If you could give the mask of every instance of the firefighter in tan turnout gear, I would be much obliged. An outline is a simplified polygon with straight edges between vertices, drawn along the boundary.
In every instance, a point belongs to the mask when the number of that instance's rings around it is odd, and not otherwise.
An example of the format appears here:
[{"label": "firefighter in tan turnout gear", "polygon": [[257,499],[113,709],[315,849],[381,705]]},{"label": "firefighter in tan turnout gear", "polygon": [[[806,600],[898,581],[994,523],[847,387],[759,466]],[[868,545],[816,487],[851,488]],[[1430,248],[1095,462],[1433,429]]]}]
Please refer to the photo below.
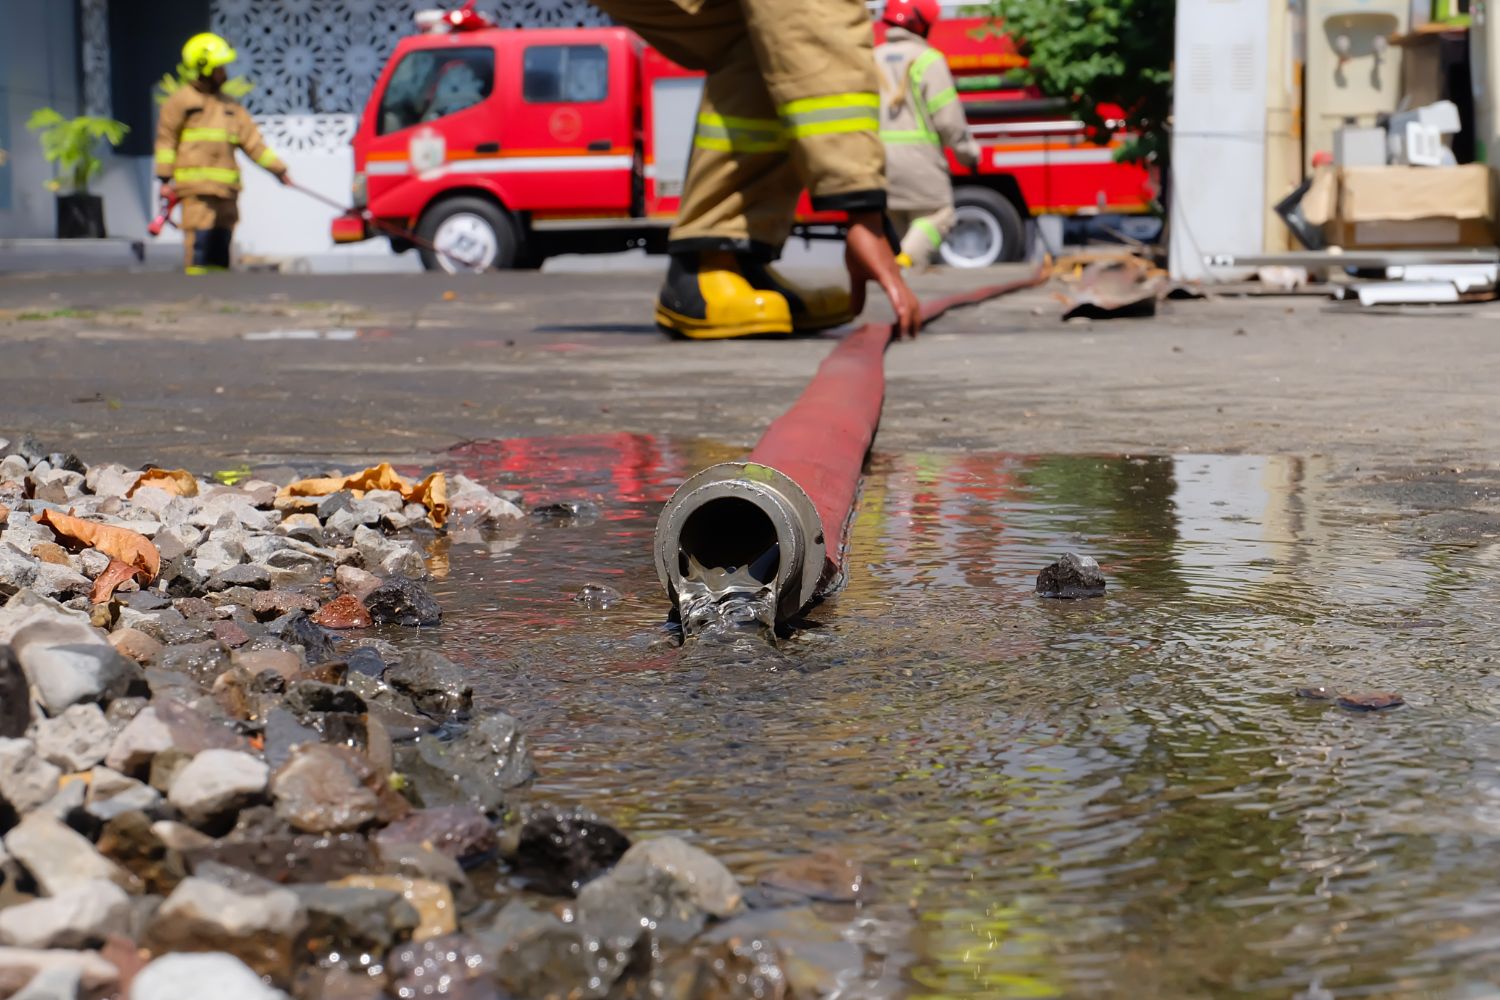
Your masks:
[{"label": "firefighter in tan turnout gear", "polygon": [[[680,65],[708,73],[679,215],[669,237],[670,266],[656,309],[657,324],[672,334],[704,339],[822,329],[847,322],[863,309],[867,281],[877,281],[893,305],[902,335],[914,335],[920,323],[920,306],[902,278],[886,234],[886,195],[871,21],[862,0],[594,0],[595,4]],[[770,268],[789,234],[800,193],[806,187],[816,210],[844,210],[850,215],[845,257],[851,288],[800,289]]]},{"label": "firefighter in tan turnout gear", "polygon": [[952,185],[944,149],[952,148],[960,161],[971,168],[978,163],[979,148],[970,136],[956,87],[943,54],[928,44],[925,38],[940,16],[939,0],[889,0],[882,18],[888,26],[886,41],[875,50],[881,77],[881,137],[885,145],[890,214],[901,237],[902,263],[919,269],[931,263],[955,222]]},{"label": "firefighter in tan turnout gear", "polygon": [[191,275],[229,269],[232,231],[238,219],[237,200],[242,184],[235,151],[243,150],[248,157],[286,184],[291,184],[286,166],[265,143],[248,111],[220,93],[227,76],[226,66],[237,58],[234,49],[220,36],[204,33],[193,37],[185,44],[180,75],[185,83],[169,97],[160,114],[155,149],[156,176],[181,198],[186,271]]}]

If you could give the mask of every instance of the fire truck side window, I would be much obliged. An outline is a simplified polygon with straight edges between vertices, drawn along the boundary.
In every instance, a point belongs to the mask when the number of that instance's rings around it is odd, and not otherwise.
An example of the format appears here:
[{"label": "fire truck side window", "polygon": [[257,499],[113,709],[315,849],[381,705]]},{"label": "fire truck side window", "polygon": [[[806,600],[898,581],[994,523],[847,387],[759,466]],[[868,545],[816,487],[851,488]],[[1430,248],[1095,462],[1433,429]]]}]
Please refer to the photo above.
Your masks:
[{"label": "fire truck side window", "polygon": [[476,105],[488,98],[493,91],[495,56],[491,48],[444,48],[412,51],[404,57],[393,72],[381,102],[378,134],[387,134],[444,117]]},{"label": "fire truck side window", "polygon": [[608,55],[605,47],[594,45],[538,45],[527,48],[523,60],[523,97],[528,103],[595,102],[606,100],[608,93]]}]

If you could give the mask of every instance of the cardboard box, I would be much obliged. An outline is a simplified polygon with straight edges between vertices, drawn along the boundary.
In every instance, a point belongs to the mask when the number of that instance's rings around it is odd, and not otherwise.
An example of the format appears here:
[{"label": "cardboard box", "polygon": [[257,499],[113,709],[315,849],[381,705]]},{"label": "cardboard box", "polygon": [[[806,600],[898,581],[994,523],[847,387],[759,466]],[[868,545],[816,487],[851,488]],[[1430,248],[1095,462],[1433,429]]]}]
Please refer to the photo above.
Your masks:
[{"label": "cardboard box", "polygon": [[1449,167],[1378,166],[1344,168],[1319,174],[1303,203],[1307,221],[1322,225],[1330,244],[1350,248],[1423,248],[1495,245],[1495,218],[1491,171],[1485,164],[1472,164]]}]

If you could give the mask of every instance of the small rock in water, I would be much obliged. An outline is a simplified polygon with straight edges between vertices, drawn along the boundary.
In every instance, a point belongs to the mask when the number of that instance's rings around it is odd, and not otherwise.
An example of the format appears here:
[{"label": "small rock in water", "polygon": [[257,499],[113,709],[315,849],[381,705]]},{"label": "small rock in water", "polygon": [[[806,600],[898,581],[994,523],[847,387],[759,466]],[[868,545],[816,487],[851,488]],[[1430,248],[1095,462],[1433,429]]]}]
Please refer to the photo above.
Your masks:
[{"label": "small rock in water", "polygon": [[307,949],[314,954],[333,952],[346,956],[357,965],[368,965],[376,962],[391,947],[406,940],[421,924],[421,915],[404,897],[403,893],[395,890],[314,885],[300,885],[293,887],[308,914]]},{"label": "small rock in water", "polygon": [[760,878],[760,883],[763,887],[797,894],[811,900],[840,903],[848,903],[868,898],[868,880],[863,866],[853,859],[832,850],[824,849],[811,854],[790,859],[779,864]]},{"label": "small rock in water", "polygon": [[607,610],[618,604],[622,597],[619,591],[607,586],[594,584],[586,585],[573,597],[573,601],[583,607],[593,610]]},{"label": "small rock in water", "polygon": [[335,575],[337,585],[345,594],[353,597],[361,603],[385,582],[380,577],[351,565],[338,566]]},{"label": "small rock in water", "polygon": [[452,893],[448,886],[424,880],[384,875],[354,875],[335,882],[334,887],[392,891],[397,893],[416,910],[420,917],[420,924],[413,930],[412,939],[418,942],[453,933],[457,928],[457,915]]},{"label": "small rock in water", "polygon": [[271,789],[276,805],[276,814],[297,830],[310,833],[351,832],[376,820],[383,812],[382,798],[369,786],[376,777],[362,757],[348,748],[314,744],[298,746],[272,779]]},{"label": "small rock in water", "polygon": [[583,813],[548,812],[535,815],[527,819],[521,830],[515,860],[515,868],[541,891],[559,895],[573,895],[585,883],[606,871],[622,858],[631,845],[629,839],[609,824]]},{"label": "small rock in water", "polygon": [[370,627],[373,623],[370,611],[357,599],[348,593],[333,600],[311,617],[313,622],[327,629],[342,630]]},{"label": "small rock in water", "polygon": [[1039,572],[1036,585],[1036,592],[1045,597],[1068,599],[1084,598],[1100,596],[1105,592],[1106,582],[1098,563],[1091,557],[1069,553]]},{"label": "small rock in water", "polygon": [[545,521],[587,523],[598,518],[600,512],[596,504],[585,501],[566,501],[537,505],[531,509],[532,516]]},{"label": "small rock in water", "polygon": [[458,716],[466,715],[472,706],[472,687],[464,671],[434,649],[417,648],[406,651],[400,663],[387,668],[384,679],[392,688],[412,699],[418,710],[435,717]]},{"label": "small rock in water", "polygon": [[1337,699],[1337,703],[1340,707],[1357,711],[1377,711],[1397,707],[1405,704],[1404,699],[1400,694],[1389,692],[1362,692],[1342,695]]},{"label": "small rock in water", "polygon": [[489,820],[475,807],[444,807],[417,811],[381,830],[373,839],[384,853],[392,852],[397,845],[422,845],[461,862],[475,863],[496,849],[497,843],[496,834]]},{"label": "small rock in water", "polygon": [[365,604],[374,622],[381,624],[393,624],[409,627],[430,627],[440,624],[442,617],[441,609],[437,602],[421,585],[410,579],[394,576],[368,595]]},{"label": "small rock in water", "polygon": [[1334,700],[1338,696],[1336,691],[1320,684],[1298,688],[1296,692],[1298,697],[1309,700],[1322,701]]},{"label": "small rock in water", "polygon": [[[288,889],[275,888],[265,892],[241,892],[195,876],[182,881],[162,905],[149,926],[146,943],[159,952],[179,950],[223,950],[236,956],[259,974],[288,978],[297,944],[308,920],[298,896]],[[139,978],[132,995],[141,996]]]},{"label": "small rock in water", "polygon": [[426,1000],[431,997],[446,1000],[502,1000],[495,986],[487,980],[496,972],[490,950],[475,939],[463,934],[449,934],[404,945],[391,951],[387,970],[391,980],[392,994],[405,1000]]}]

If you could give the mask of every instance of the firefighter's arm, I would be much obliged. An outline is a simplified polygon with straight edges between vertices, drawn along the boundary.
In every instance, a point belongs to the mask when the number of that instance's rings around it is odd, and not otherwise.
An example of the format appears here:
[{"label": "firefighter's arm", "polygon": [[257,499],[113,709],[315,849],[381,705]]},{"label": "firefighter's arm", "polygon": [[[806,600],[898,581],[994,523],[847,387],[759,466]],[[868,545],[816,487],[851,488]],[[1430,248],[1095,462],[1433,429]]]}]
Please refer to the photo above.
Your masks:
[{"label": "firefighter's arm", "polygon": [[240,117],[240,147],[255,163],[274,175],[285,184],[289,179],[288,169],[273,150],[266,144],[256,124],[247,112],[242,111]]},{"label": "firefighter's arm", "polygon": [[879,136],[879,89],[870,18],[862,0],[770,0],[743,4],[751,41],[798,172],[810,193],[814,210],[880,211],[885,208],[884,149]]},{"label": "firefighter's arm", "polygon": [[164,183],[171,183],[175,171],[180,135],[186,116],[186,103],[183,92],[179,90],[169,97],[160,110],[154,150],[154,169],[156,177]]},{"label": "firefighter's arm", "polygon": [[979,158],[979,149],[970,135],[966,118],[952,75],[945,59],[939,58],[931,62],[922,78],[921,92],[927,114],[945,147],[953,150],[961,162],[970,167],[976,166]]}]

